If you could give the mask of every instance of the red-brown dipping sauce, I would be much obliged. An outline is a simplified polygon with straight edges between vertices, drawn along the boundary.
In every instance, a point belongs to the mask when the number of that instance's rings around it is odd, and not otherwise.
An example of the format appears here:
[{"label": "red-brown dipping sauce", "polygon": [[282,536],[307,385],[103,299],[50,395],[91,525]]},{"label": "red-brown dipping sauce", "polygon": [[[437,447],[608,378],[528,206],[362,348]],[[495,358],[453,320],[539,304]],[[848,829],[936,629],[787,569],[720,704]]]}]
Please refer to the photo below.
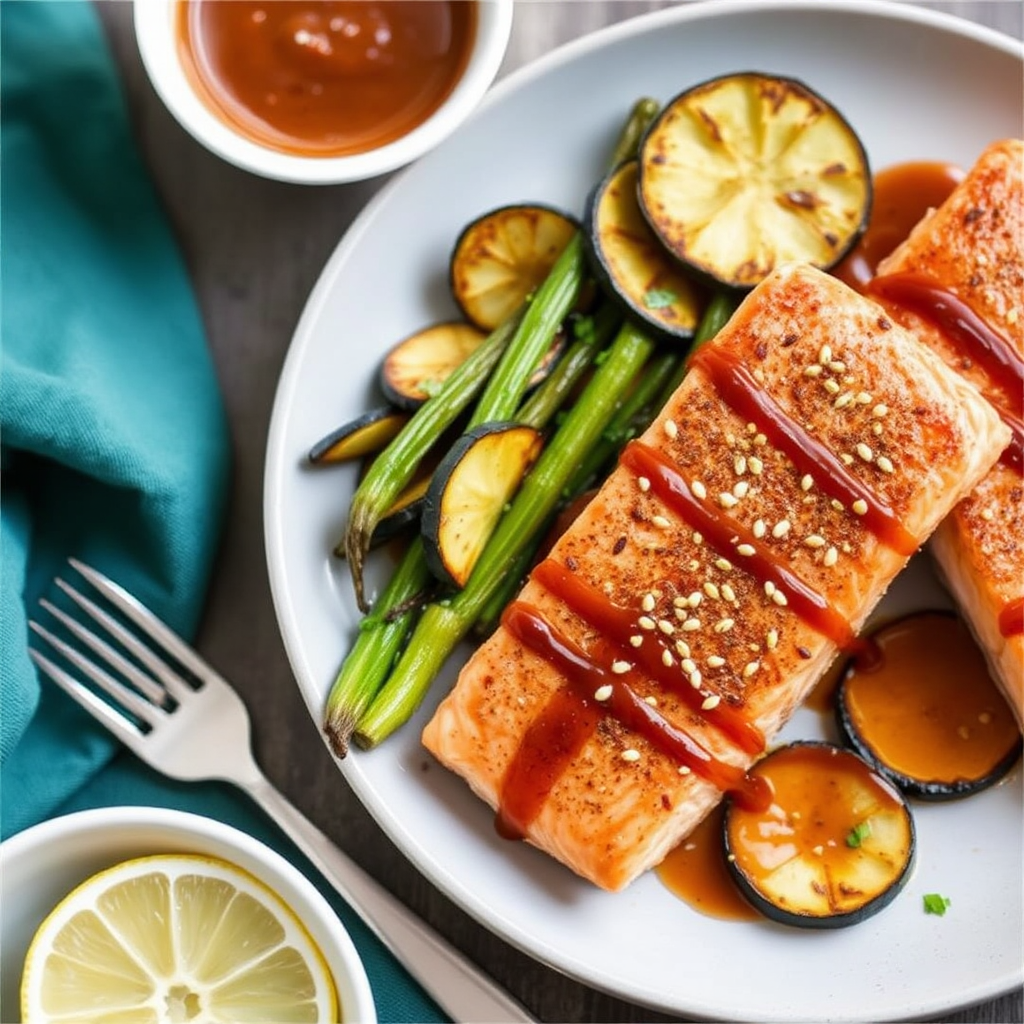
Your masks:
[{"label": "red-brown dipping sauce", "polygon": [[854,248],[834,270],[833,274],[858,291],[863,292],[874,276],[879,263],[894,251],[928,210],[940,206],[963,179],[965,173],[957,166],[941,162],[918,161],[898,164],[877,173],[874,177],[873,206],[867,230]]},{"label": "red-brown dipping sauce", "polygon": [[1019,740],[1019,729],[1008,705],[993,681],[981,651],[960,618],[942,611],[911,615],[891,623],[872,634],[882,657],[867,673],[852,665],[845,679],[843,697],[846,710],[873,751],[898,774],[919,781],[984,778]]},{"label": "red-brown dipping sauce", "polygon": [[398,139],[428,119],[454,89],[467,65],[476,30],[477,8],[473,0],[181,0],[177,17],[178,46],[183,65],[206,104],[223,120],[253,141],[283,152],[322,157],[361,153]]}]

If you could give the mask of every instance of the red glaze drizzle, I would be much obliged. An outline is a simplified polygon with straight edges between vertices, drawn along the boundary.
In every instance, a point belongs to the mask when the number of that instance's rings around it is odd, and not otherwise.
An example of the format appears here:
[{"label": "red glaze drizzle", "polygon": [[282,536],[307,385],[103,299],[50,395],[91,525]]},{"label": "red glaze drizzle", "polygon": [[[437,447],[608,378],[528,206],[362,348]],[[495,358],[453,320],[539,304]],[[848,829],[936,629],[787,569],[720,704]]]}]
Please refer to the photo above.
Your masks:
[{"label": "red glaze drizzle", "polygon": [[[704,536],[706,542],[719,553],[739,565],[762,583],[770,581],[785,593],[788,606],[802,620],[845,650],[852,651],[860,647],[850,623],[820,595],[801,580],[796,574],[773,558],[770,550],[740,524],[716,511],[709,510],[701,501],[694,497],[676,465],[656,450],[638,441],[628,443],[622,454],[621,462],[636,474],[650,479],[652,491]],[[739,544],[748,544],[755,551],[751,556],[737,556],[735,549]]]},{"label": "red glaze drizzle", "polygon": [[[615,656],[634,663],[649,677],[677,695],[695,710],[700,710],[705,695],[693,687],[676,671],[665,666],[661,659],[665,646],[652,642],[635,649],[629,645],[629,637],[637,632],[637,613],[611,602],[599,589],[593,587],[554,560],[546,559],[535,567],[531,576],[590,625],[614,643],[619,652]],[[756,754],[763,752],[765,745],[764,736],[756,726],[749,722],[736,710],[723,702],[713,709],[703,712],[709,720],[746,752]]]},{"label": "red glaze drizzle", "polygon": [[716,345],[706,345],[697,351],[690,365],[699,365],[710,378],[721,399],[738,414],[756,423],[773,445],[784,453],[802,473],[811,473],[823,492],[848,506],[861,499],[867,504],[867,512],[860,518],[870,531],[884,543],[901,554],[909,556],[917,550],[918,542],[904,528],[893,510],[853,476],[831,452],[789,417],[758,384],[737,356]]},{"label": "red glaze drizzle", "polygon": [[[579,707],[609,714],[631,731],[644,737],[652,746],[723,791],[729,792],[743,806],[763,809],[771,798],[767,787],[748,776],[742,769],[719,761],[699,743],[642,700],[625,681],[594,662],[547,621],[532,605],[516,600],[506,608],[501,623],[520,642],[564,675]],[[556,781],[571,759],[568,743],[552,757],[552,750],[534,742],[522,743],[503,780],[499,803],[499,826],[505,835],[522,835],[539,812]],[[611,685],[611,697],[598,705],[593,696],[601,686]],[[561,711],[556,708],[553,715],[541,715],[556,723]],[[562,704],[567,698],[556,696],[555,700]],[[542,784],[527,785],[524,781]]]},{"label": "red glaze drizzle", "polygon": [[1002,610],[999,617],[999,626],[1001,635],[1006,638],[1024,633],[1024,597],[1020,597],[1007,603]]},{"label": "red glaze drizzle", "polygon": [[905,272],[875,278],[868,287],[869,294],[883,301],[900,307],[928,321],[938,328],[963,358],[981,367],[1001,398],[994,403],[1014,436],[999,460],[1021,471],[1024,467],[1024,363],[1007,340],[999,334],[954,293],[921,273]]}]

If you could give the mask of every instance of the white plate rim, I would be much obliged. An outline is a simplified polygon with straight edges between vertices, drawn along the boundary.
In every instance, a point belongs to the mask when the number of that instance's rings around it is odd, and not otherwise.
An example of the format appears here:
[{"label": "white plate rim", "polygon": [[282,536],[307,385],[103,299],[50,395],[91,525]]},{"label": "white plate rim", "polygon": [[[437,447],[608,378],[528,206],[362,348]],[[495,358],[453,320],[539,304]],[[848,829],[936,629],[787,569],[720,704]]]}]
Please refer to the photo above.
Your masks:
[{"label": "white plate rim", "polygon": [[[415,172],[415,165],[394,177],[370,200],[345,233],[322,270],[298,322],[282,368],[270,420],[265,468],[264,505],[266,551],[272,596],[285,649],[306,705],[317,724],[320,719],[320,694],[300,642],[301,630],[288,588],[283,562],[284,545],[277,493],[290,468],[284,437],[284,424],[298,385],[305,355],[321,310],[348,258],[409,175]],[[1024,45],[999,32],[944,12],[910,5],[904,0],[697,0],[693,3],[648,12],[606,27],[565,44],[509,74],[495,85],[466,126],[484,115],[507,94],[561,66],[622,39],[655,31],[661,27],[695,20],[736,18],[746,12],[783,11],[842,12],[918,24],[965,37],[1024,61]],[[441,863],[416,850],[415,837],[373,803],[370,784],[352,758],[338,764],[342,775],[388,836],[429,880],[484,926],[530,956],[589,985],[626,1000],[667,1012],[701,1013],[711,1019],[727,1019],[729,1005],[673,1006],[651,1001],[645,992],[620,981],[607,985],[588,971],[587,966],[505,920],[496,920],[484,900],[466,889]],[[898,1019],[938,1014],[1002,995],[1024,984],[1024,968],[962,991],[954,1001],[946,997],[902,1007]],[[840,1007],[828,1020],[857,1021],[867,1019]],[[760,1021],[784,1021],[768,1012]]]}]

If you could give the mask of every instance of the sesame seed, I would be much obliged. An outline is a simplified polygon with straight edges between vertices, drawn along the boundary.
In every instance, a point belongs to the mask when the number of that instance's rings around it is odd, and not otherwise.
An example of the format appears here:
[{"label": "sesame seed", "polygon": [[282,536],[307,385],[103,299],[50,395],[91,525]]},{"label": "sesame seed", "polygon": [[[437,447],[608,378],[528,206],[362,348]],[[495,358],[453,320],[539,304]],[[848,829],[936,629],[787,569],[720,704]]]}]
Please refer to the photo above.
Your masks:
[{"label": "sesame seed", "polygon": [[720,592],[718,587],[715,583],[708,581],[703,584],[704,593],[711,599],[716,600],[720,598]]},{"label": "sesame seed", "polygon": [[691,770],[688,766],[684,765],[680,765],[677,770],[679,775],[685,776],[690,774]]},{"label": "sesame seed", "polygon": [[732,562],[730,562],[728,558],[715,558],[715,568],[720,569],[724,572],[732,572]]},{"label": "sesame seed", "polygon": [[866,444],[862,442],[856,446],[856,453],[861,459],[867,462],[871,462],[874,457],[874,451]]},{"label": "sesame seed", "polygon": [[877,418],[882,418],[886,416],[889,410],[886,404],[880,403],[874,406],[872,410],[872,415]]},{"label": "sesame seed", "polygon": [[820,548],[824,546],[826,542],[824,538],[817,534],[811,534],[804,538],[803,543],[807,546],[813,548]]},{"label": "sesame seed", "polygon": [[741,476],[746,472],[747,466],[747,461],[745,456],[741,454],[734,459],[734,471],[736,475]]},{"label": "sesame seed", "polygon": [[765,381],[765,376],[763,371],[760,367],[756,367],[751,374],[758,383],[763,385]]},{"label": "sesame seed", "polygon": [[825,380],[823,384],[826,391],[833,395],[838,394],[841,389],[839,383],[830,378]]},{"label": "sesame seed", "polygon": [[1014,307],[1007,312],[1005,319],[1008,324],[1013,325],[1017,323],[1019,316],[1018,308]]},{"label": "sesame seed", "polygon": [[829,370],[835,373],[840,374],[845,373],[846,369],[846,363],[840,360],[833,360],[828,365]]},{"label": "sesame seed", "polygon": [[682,658],[690,657],[691,652],[688,644],[684,640],[680,639],[675,641],[675,649],[678,655]]},{"label": "sesame seed", "polygon": [[699,689],[702,684],[702,675],[699,669],[694,669],[689,675],[689,681],[692,688]]},{"label": "sesame seed", "polygon": [[753,444],[757,446],[763,446],[767,444],[767,436],[763,433],[757,433],[753,439]]},{"label": "sesame seed", "polygon": [[749,557],[755,554],[755,549],[752,545],[744,543],[737,546],[736,550],[739,555]]},{"label": "sesame seed", "polygon": [[820,844],[813,847],[812,850],[813,853],[818,856],[822,856],[824,851],[824,847]]},{"label": "sesame seed", "polygon": [[756,456],[750,456],[747,460],[747,467],[752,475],[758,476],[762,474],[763,470],[763,463],[761,459]]},{"label": "sesame seed", "polygon": [[776,649],[778,642],[778,632],[774,628],[768,631],[766,638],[766,647],[770,650]]},{"label": "sesame seed", "polygon": [[641,604],[642,611],[649,612],[655,608],[656,600],[653,594],[647,592],[642,599]]},{"label": "sesame seed", "polygon": [[759,519],[753,523],[752,530],[754,537],[759,539],[764,537],[767,531],[767,527],[763,520]]},{"label": "sesame seed", "polygon": [[756,424],[752,422],[748,422],[746,425],[746,429],[747,433],[752,435],[756,433],[757,429]]},{"label": "sesame seed", "polygon": [[647,477],[641,476],[637,478],[637,484],[640,490],[645,493],[649,491],[651,486],[650,480]]},{"label": "sesame seed", "polygon": [[741,480],[734,485],[732,492],[737,499],[741,499],[746,496],[749,491],[749,483],[745,480]]},{"label": "sesame seed", "polygon": [[685,631],[695,631],[701,628],[701,623],[699,619],[691,617],[685,620],[682,624],[681,628]]},{"label": "sesame seed", "polygon": [[854,398],[853,394],[850,392],[844,392],[837,397],[833,403],[833,407],[838,410],[844,408],[853,402]]},{"label": "sesame seed", "polygon": [[734,625],[734,619],[726,617],[718,621],[713,628],[716,633],[723,633],[732,629]]},{"label": "sesame seed", "polygon": [[980,515],[982,519],[986,521],[990,521],[994,518],[994,514],[992,508],[986,508],[981,511]]},{"label": "sesame seed", "polygon": [[853,455],[844,452],[840,454],[840,458],[844,465],[848,466],[853,464],[854,460]]},{"label": "sesame seed", "polygon": [[742,674],[744,678],[750,678],[760,669],[760,662],[755,660],[750,662],[745,665]]},{"label": "sesame seed", "polygon": [[702,594],[697,591],[693,591],[686,600],[686,603],[689,608],[695,608],[699,606],[702,600]]},{"label": "sesame seed", "polygon": [[691,481],[690,489],[694,496],[702,500],[707,497],[707,492],[706,488],[702,482],[698,480]]},{"label": "sesame seed", "polygon": [[644,702],[649,705],[653,707],[657,707],[658,703],[657,697],[653,695],[649,695],[644,698]]},{"label": "sesame seed", "polygon": [[851,510],[857,515],[862,516],[866,514],[868,510],[867,502],[863,499],[856,499],[851,506]]},{"label": "sesame seed", "polygon": [[721,699],[719,695],[715,694],[711,694],[704,699],[701,706],[703,710],[711,710],[718,706]]},{"label": "sesame seed", "polygon": [[692,559],[688,564],[688,568],[693,572],[697,572],[700,567],[700,563],[697,559]]},{"label": "sesame seed", "polygon": [[832,499],[830,503],[832,509],[838,512],[842,512],[845,511],[845,507],[842,502],[837,499]]},{"label": "sesame seed", "polygon": [[879,421],[875,421],[872,425],[871,429],[874,436],[880,437],[883,433],[883,424]]},{"label": "sesame seed", "polygon": [[805,492],[809,491],[813,486],[813,477],[809,474],[805,474],[801,479],[800,484],[801,490]]},{"label": "sesame seed", "polygon": [[654,515],[651,521],[654,526],[664,529],[670,527],[671,523],[664,515]]},{"label": "sesame seed", "polygon": [[766,595],[770,598],[773,596],[777,588],[774,582],[770,580],[766,580],[764,584],[764,591]]},{"label": "sesame seed", "polygon": [[661,658],[662,664],[666,667],[671,667],[674,663],[674,658],[672,654],[667,648],[662,651]]},{"label": "sesame seed", "polygon": [[629,642],[632,647],[637,648],[641,646],[643,642],[643,636],[639,634],[630,635]]},{"label": "sesame seed", "polygon": [[777,589],[772,595],[772,599],[775,604],[781,607],[787,606],[788,602],[786,596],[781,590]]},{"label": "sesame seed", "polygon": [[656,626],[655,620],[646,615],[641,617],[636,621],[639,627],[644,630],[654,630]]},{"label": "sesame seed", "polygon": [[622,760],[629,762],[635,762],[639,761],[641,756],[639,751],[633,748],[630,748],[623,751],[621,755]]},{"label": "sesame seed", "polygon": [[728,509],[734,507],[738,504],[738,500],[731,492],[724,492],[718,495],[719,504],[724,508]]},{"label": "sesame seed", "polygon": [[681,595],[679,595],[674,598],[673,599],[672,603],[675,608],[684,608],[687,604],[687,598]]},{"label": "sesame seed", "polygon": [[774,525],[771,532],[773,537],[777,539],[785,537],[789,532],[791,528],[791,523],[786,519],[782,519]]},{"label": "sesame seed", "polygon": [[835,565],[838,559],[838,550],[832,545],[825,553],[823,557],[823,563],[827,568]]},{"label": "sesame seed", "polygon": [[832,360],[832,352],[831,347],[827,344],[823,344],[819,350],[818,361],[823,366],[827,366]]},{"label": "sesame seed", "polygon": [[629,662],[622,660],[612,661],[611,668],[612,673],[620,675],[629,672],[632,666]]},{"label": "sesame seed", "polygon": [[605,684],[597,689],[594,694],[594,699],[600,702],[608,700],[611,696],[613,692],[613,688],[611,684]]},{"label": "sesame seed", "polygon": [[817,377],[821,375],[822,371],[822,366],[817,364],[812,364],[805,367],[804,371],[804,375],[808,377]]},{"label": "sesame seed", "polygon": [[880,470],[888,474],[894,473],[894,466],[891,460],[887,457],[883,455],[878,457],[876,460],[876,464]]},{"label": "sesame seed", "polygon": [[673,420],[669,419],[664,422],[664,430],[666,435],[671,439],[675,439],[678,435],[678,428],[676,423]]},{"label": "sesame seed", "polygon": [[858,404],[863,405],[869,405],[873,400],[872,396],[869,392],[861,391],[856,394],[855,399]]},{"label": "sesame seed", "polygon": [[718,668],[723,666],[726,664],[726,660],[722,657],[718,655],[712,655],[707,658],[707,665],[712,668]]},{"label": "sesame seed", "polygon": [[694,544],[698,546],[702,544],[703,540],[703,535],[695,531],[692,535],[692,540]]},{"label": "sesame seed", "polygon": [[730,603],[736,601],[736,596],[734,590],[728,583],[724,583],[721,587],[721,595],[723,599]]},{"label": "sesame seed", "polygon": [[675,630],[675,626],[670,620],[664,619],[660,619],[657,624],[660,631],[666,635],[672,635]]},{"label": "sesame seed", "polygon": [[681,670],[687,675],[692,675],[693,672],[697,671],[697,664],[690,658],[684,658],[680,663]]}]

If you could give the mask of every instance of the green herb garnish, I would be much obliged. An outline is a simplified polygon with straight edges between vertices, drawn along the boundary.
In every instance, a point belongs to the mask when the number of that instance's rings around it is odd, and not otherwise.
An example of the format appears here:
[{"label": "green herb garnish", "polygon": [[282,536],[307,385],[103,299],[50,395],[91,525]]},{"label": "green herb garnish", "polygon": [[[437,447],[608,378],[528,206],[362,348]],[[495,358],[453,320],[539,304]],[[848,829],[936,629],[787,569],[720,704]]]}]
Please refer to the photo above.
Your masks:
[{"label": "green herb garnish", "polygon": [[925,913],[943,916],[951,903],[950,899],[937,893],[928,893],[923,896],[923,904]]},{"label": "green herb garnish", "polygon": [[861,846],[863,841],[871,835],[872,831],[869,820],[864,820],[852,828],[846,837],[846,845],[851,848],[857,848]]},{"label": "green herb garnish", "polygon": [[643,299],[644,305],[650,309],[657,309],[669,307],[679,298],[673,291],[666,289],[650,289],[644,294]]}]

